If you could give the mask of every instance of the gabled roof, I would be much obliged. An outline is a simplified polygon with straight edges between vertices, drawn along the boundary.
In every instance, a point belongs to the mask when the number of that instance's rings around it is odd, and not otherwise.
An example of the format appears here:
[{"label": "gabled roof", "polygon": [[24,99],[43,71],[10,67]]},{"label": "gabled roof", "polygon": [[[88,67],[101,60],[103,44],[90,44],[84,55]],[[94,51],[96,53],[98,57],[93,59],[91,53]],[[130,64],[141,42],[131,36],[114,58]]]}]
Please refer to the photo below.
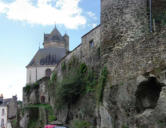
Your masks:
[{"label": "gabled roof", "polygon": [[9,99],[3,99],[0,105],[1,106],[6,106],[14,99],[10,98],[7,98]]},{"label": "gabled roof", "polygon": [[39,49],[38,51],[31,61],[27,66],[28,67],[44,66],[53,66],[57,64],[66,54],[66,50],[67,49],[63,48],[50,47],[48,48]]}]

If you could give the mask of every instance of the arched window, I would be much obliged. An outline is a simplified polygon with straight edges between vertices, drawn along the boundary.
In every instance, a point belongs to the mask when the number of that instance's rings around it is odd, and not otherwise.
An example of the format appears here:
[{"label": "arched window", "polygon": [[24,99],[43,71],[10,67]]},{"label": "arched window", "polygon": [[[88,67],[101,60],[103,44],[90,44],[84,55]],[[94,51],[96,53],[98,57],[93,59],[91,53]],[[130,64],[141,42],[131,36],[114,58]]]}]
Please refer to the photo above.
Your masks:
[{"label": "arched window", "polygon": [[3,108],[2,111],[2,117],[5,113],[5,110]]},{"label": "arched window", "polygon": [[3,128],[4,126],[4,119],[1,119],[1,127]]},{"label": "arched window", "polygon": [[46,69],[45,74],[46,77],[50,77],[51,73],[51,69],[47,68],[49,69]]},{"label": "arched window", "polygon": [[40,99],[41,99],[41,103],[43,103],[44,105],[45,101],[45,96],[41,96]]}]

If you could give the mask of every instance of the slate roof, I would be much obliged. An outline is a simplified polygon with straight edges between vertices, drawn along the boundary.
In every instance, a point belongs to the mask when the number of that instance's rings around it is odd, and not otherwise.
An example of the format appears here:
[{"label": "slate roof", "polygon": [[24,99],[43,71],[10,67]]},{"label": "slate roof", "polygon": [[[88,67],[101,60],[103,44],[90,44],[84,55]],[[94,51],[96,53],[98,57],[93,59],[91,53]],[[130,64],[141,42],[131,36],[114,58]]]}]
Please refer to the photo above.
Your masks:
[{"label": "slate roof", "polygon": [[48,48],[39,49],[38,51],[31,61],[27,66],[27,67],[31,67],[32,65],[32,67],[41,66],[49,66],[47,65],[51,66],[52,64],[52,66],[57,64],[66,54],[66,50],[67,49],[63,48],[50,47]]},{"label": "slate roof", "polygon": [[11,98],[7,98],[9,99],[2,99],[1,103],[0,101],[0,106],[7,106],[9,102],[10,102],[14,99]]}]

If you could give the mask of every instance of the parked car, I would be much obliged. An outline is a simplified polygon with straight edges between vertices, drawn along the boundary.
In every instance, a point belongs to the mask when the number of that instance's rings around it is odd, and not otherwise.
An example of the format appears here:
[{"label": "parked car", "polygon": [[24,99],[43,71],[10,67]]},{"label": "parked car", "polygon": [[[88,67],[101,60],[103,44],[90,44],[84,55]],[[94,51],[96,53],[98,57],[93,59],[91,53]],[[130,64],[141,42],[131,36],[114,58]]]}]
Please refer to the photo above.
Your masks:
[{"label": "parked car", "polygon": [[55,125],[45,125],[45,127],[43,128],[55,128],[57,126]]},{"label": "parked car", "polygon": [[67,128],[69,127],[63,126],[56,126],[53,128]]}]

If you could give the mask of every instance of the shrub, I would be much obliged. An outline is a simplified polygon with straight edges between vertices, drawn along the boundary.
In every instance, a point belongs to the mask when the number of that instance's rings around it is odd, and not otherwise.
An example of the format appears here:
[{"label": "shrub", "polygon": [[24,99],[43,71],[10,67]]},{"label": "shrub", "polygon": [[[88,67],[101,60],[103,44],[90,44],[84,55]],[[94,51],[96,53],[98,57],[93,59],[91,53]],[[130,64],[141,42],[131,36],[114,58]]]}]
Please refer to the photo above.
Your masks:
[{"label": "shrub", "polygon": [[66,63],[64,61],[61,66],[61,70],[64,71],[66,70]]},{"label": "shrub", "polygon": [[128,126],[124,125],[122,125],[122,128],[130,128]]},{"label": "shrub", "polygon": [[74,128],[88,128],[92,125],[90,123],[84,120],[82,120],[76,119],[78,120],[73,120],[71,123],[71,127]]},{"label": "shrub", "polygon": [[54,71],[51,76],[51,79],[50,79],[52,83],[56,81],[57,75]]},{"label": "shrub", "polygon": [[11,124],[13,128],[17,128],[17,119],[16,118],[11,120]]},{"label": "shrub", "polygon": [[52,122],[56,120],[57,119],[55,115],[51,114],[49,114],[48,117],[48,122]]},{"label": "shrub", "polygon": [[76,73],[75,74],[73,73],[74,74],[70,75],[62,80],[59,86],[57,87],[56,92],[56,104],[57,102],[56,107],[58,108],[62,107],[64,105],[68,105],[76,102],[79,97],[83,91],[84,90],[82,81],[80,75]]},{"label": "shrub", "polygon": [[104,87],[106,82],[108,72],[106,67],[104,67],[101,72],[98,82],[97,89],[96,94],[97,92],[96,96],[97,100],[98,103],[102,102],[103,96]]},{"label": "shrub", "polygon": [[56,104],[55,105],[58,110],[64,106],[66,106],[75,103],[80,97],[80,96],[90,92],[94,91],[95,86],[94,86],[96,83],[94,71],[90,68],[89,69],[85,63],[81,63],[74,57],[66,64],[68,71],[67,69],[64,75],[63,73],[63,77],[62,81],[56,81],[56,87],[55,100]]},{"label": "shrub", "polygon": [[[48,104],[30,104],[26,106],[25,105],[24,109],[29,110],[33,110],[34,109],[39,110],[39,108],[43,108],[47,111],[48,117],[48,122],[51,122],[56,120],[56,116],[54,114],[52,107]],[[33,125],[33,123],[34,122],[31,122],[32,124],[29,125]]]},{"label": "shrub", "polygon": [[80,72],[81,74],[86,73],[87,69],[87,67],[85,63],[81,63],[83,64],[80,64]]},{"label": "shrub", "polygon": [[78,59],[74,56],[73,56],[67,64],[68,70],[71,70],[73,66],[73,69],[76,65],[76,68],[79,63]]},{"label": "shrub", "polygon": [[96,79],[96,77],[95,79],[96,75],[93,70],[89,69],[86,75],[85,74],[85,79],[84,80],[86,83],[86,93],[94,92],[95,90],[95,85],[97,84]]},{"label": "shrub", "polygon": [[31,85],[26,85],[23,89],[24,92],[28,94],[29,94],[29,93],[31,89]]},{"label": "shrub", "polygon": [[56,120],[56,115],[55,117],[54,112],[51,106],[49,104],[46,108],[46,109],[48,112],[48,122],[52,122]]},{"label": "shrub", "polygon": [[30,120],[29,119],[28,128],[36,128],[37,122],[38,121]]},{"label": "shrub", "polygon": [[40,83],[36,82],[31,86],[33,89],[38,89],[39,88],[39,84]]}]

